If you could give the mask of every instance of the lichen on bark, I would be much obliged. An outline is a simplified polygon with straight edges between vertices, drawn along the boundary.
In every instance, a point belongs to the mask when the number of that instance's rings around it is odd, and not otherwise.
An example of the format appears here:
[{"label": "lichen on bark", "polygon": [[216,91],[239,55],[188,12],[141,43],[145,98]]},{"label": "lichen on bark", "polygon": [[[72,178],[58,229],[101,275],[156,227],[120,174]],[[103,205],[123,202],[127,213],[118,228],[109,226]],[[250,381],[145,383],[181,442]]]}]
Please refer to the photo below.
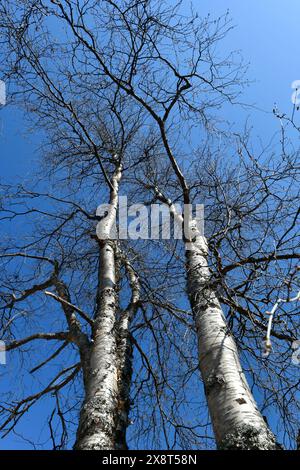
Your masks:
[{"label": "lichen on bark", "polygon": [[219,443],[218,448],[220,450],[280,450],[280,446],[276,441],[274,436],[268,429],[262,428],[258,428],[249,424],[244,424],[246,425],[236,427],[224,437],[222,441]]}]

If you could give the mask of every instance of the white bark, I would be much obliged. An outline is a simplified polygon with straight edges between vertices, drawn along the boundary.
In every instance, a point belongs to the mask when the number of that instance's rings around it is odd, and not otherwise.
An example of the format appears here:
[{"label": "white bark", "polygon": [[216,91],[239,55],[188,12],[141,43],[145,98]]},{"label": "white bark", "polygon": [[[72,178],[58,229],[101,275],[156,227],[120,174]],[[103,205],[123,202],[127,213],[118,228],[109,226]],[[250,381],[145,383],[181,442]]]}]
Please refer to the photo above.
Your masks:
[{"label": "white bark", "polygon": [[[205,237],[197,230],[197,220],[190,220],[188,228],[188,232],[185,236],[186,269],[187,277],[187,289],[196,325],[198,345],[199,366],[203,381],[209,410],[217,445],[219,449],[266,450],[279,449],[278,444],[259,411],[251,392],[241,366],[235,341],[228,327],[212,282],[210,270],[208,266],[208,246]],[[176,221],[183,226],[184,222],[183,215],[177,212],[175,205],[159,191],[157,187],[153,187],[157,197],[169,206],[170,212]]]},{"label": "white bark", "polygon": [[115,263],[115,241],[110,240],[111,229],[115,223],[118,200],[118,188],[121,175],[121,167],[115,173],[112,181],[113,189],[110,196],[110,204],[107,217],[100,222],[101,226],[97,228],[97,234],[102,233],[102,238],[99,242],[100,247],[99,294],[98,308],[96,313],[92,348],[91,348],[89,369],[85,386],[86,396],[81,412],[75,448],[85,450],[95,450],[114,449],[118,446],[116,442],[116,426],[118,415],[118,397],[119,377],[115,328],[117,303]]},{"label": "white bark", "polygon": [[206,239],[195,231],[193,241],[186,244],[187,273],[188,292],[195,319],[198,339],[199,357],[199,363],[216,440],[218,447],[222,449],[256,449],[267,450],[276,448],[275,440],[258,409],[248,385],[239,360],[236,344],[232,335],[228,328],[218,299],[210,283],[211,277],[207,261],[208,255],[208,249]]}]

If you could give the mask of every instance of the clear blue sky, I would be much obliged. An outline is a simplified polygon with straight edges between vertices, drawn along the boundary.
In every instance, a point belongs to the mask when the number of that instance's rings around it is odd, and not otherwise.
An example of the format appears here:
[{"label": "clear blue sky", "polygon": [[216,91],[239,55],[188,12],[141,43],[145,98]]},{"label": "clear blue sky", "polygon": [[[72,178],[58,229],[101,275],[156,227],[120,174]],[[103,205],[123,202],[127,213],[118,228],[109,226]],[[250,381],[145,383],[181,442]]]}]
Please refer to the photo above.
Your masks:
[{"label": "clear blue sky", "polygon": [[[291,83],[300,77],[299,47],[300,41],[300,30],[299,26],[300,10],[300,2],[296,0],[287,0],[283,2],[279,0],[215,0],[211,1],[193,0],[193,4],[199,12],[209,12],[213,15],[218,15],[228,8],[236,28],[232,31],[224,42],[224,47],[231,49],[240,49],[246,62],[250,62],[248,78],[255,81],[245,92],[245,101],[254,103],[260,108],[271,113],[275,101],[281,110],[288,112],[291,108]],[[255,129],[262,135],[265,131],[268,135],[274,127],[274,120],[271,115],[266,115],[262,113],[255,113]],[[237,110],[237,120],[239,115]]]},{"label": "clear blue sky", "polygon": [[[250,62],[247,78],[254,81],[245,92],[243,101],[254,104],[263,111],[243,110],[237,107],[230,111],[229,118],[242,126],[245,119],[249,115],[256,134],[267,140],[278,128],[278,121],[274,118],[272,111],[275,101],[281,110],[288,112],[292,109],[291,98],[291,82],[300,78],[300,64],[299,55],[300,33],[299,21],[300,17],[300,0],[192,0],[193,7],[201,16],[210,12],[212,17],[223,14],[228,9],[236,27],[230,34],[224,42],[224,48],[228,51],[235,49],[240,49],[246,62]],[[37,157],[34,153],[34,149],[37,138],[24,136],[24,128],[22,118],[8,108],[2,108],[0,112],[0,141],[1,179],[9,178],[11,180],[18,176],[25,179],[30,175],[34,162]],[[26,418],[20,428],[24,430],[28,426],[33,427],[29,433],[33,437],[39,436],[39,419],[42,411],[38,405],[31,414],[30,419]],[[3,441],[0,440],[0,449],[32,448],[28,445],[12,434]],[[4,380],[2,374],[4,366],[0,365],[0,381]]]}]

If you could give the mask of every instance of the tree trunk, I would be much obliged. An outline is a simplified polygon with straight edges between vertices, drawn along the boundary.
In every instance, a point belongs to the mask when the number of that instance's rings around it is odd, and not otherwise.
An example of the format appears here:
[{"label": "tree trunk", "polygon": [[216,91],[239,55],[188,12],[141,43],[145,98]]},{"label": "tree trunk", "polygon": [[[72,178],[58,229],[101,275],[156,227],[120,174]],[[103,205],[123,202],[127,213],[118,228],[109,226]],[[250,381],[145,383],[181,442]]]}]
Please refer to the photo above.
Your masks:
[{"label": "tree trunk", "polygon": [[194,316],[197,330],[199,354],[199,365],[204,384],[209,409],[218,449],[241,449],[246,450],[256,449],[265,450],[276,449],[275,438],[267,426],[257,407],[246,380],[239,359],[236,345],[233,337],[227,326],[220,304],[211,284],[211,277],[208,265],[208,249],[206,239],[198,233],[191,243],[186,243],[187,275],[188,293]]},{"label": "tree trunk", "polygon": [[89,368],[85,385],[85,399],[81,411],[75,449],[87,450],[124,449],[123,436],[120,443],[119,422],[120,381],[122,377],[117,350],[116,320],[116,314],[118,307],[118,298],[116,286],[116,241],[110,239],[112,228],[115,224],[118,201],[118,188],[121,175],[121,167],[115,172],[112,182],[113,188],[111,192],[107,216],[98,224],[97,233],[99,238],[100,252],[98,307],[96,312]]},{"label": "tree trunk", "polygon": [[133,350],[130,332],[130,324],[136,313],[139,305],[140,295],[140,289],[139,280],[133,268],[127,259],[123,257],[121,253],[120,254],[129,277],[129,282],[132,294],[130,302],[126,309],[122,313],[118,323],[117,338],[117,342],[118,362],[120,374],[118,401],[118,424],[117,428],[118,444],[118,449],[127,449],[126,436],[126,432],[128,424],[128,418],[130,407],[130,391],[132,375],[132,370]]}]

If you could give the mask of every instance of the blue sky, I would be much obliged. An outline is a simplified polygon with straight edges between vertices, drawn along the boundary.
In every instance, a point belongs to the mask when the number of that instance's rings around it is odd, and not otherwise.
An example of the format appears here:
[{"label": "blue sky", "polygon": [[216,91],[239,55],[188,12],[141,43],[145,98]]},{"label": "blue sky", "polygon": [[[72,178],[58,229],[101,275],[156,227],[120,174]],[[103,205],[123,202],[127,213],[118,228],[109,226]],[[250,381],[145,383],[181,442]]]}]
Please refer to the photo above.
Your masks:
[{"label": "blue sky", "polygon": [[[235,27],[223,41],[222,45],[227,52],[233,50],[240,50],[244,59],[249,65],[247,77],[251,82],[244,92],[242,101],[248,104],[253,104],[262,111],[248,108],[244,110],[238,107],[231,108],[227,117],[240,126],[248,116],[256,134],[267,139],[278,129],[278,122],[271,113],[275,102],[283,112],[291,112],[292,107],[291,100],[292,91],[291,84],[294,80],[300,79],[299,53],[300,35],[299,23],[300,11],[300,3],[296,0],[287,0],[283,3],[279,0],[212,0],[186,0],[186,4],[192,3],[194,9],[202,15],[209,13],[214,17],[223,14],[228,10]],[[12,177],[29,175],[36,156],[33,150],[36,139],[25,134],[22,117],[8,108],[2,108],[0,113],[1,177],[8,176]]]},{"label": "blue sky", "polygon": [[[300,33],[299,26],[300,4],[297,0],[288,0],[284,2],[277,0],[241,0],[226,0],[200,1],[194,0],[193,3],[199,12],[210,12],[214,15],[220,15],[227,7],[236,26],[224,42],[224,48],[241,50],[245,62],[250,62],[248,74],[249,80],[255,80],[245,92],[245,101],[253,104],[270,114],[260,113],[255,113],[255,130],[261,134],[265,133],[269,135],[278,124],[273,122],[272,109],[275,102],[281,110],[288,112],[291,108],[291,83],[300,78],[299,53]],[[240,116],[238,110],[235,110],[237,120]]]},{"label": "blue sky", "polygon": [[[299,26],[300,10],[300,0],[231,0],[192,0],[193,7],[201,16],[209,13],[213,16],[221,15],[228,10],[236,27],[223,42],[223,47],[228,51],[235,49],[240,50],[245,61],[250,63],[247,78],[252,82],[244,92],[243,101],[250,104],[254,104],[261,110],[231,108],[227,117],[241,127],[248,115],[253,126],[255,135],[260,135],[263,140],[268,141],[274,132],[278,131],[279,125],[272,112],[275,101],[281,111],[290,112],[292,108],[291,97],[292,92],[291,83],[295,80],[300,79],[300,63],[299,58],[300,30]],[[17,177],[27,179],[36,163],[37,156],[34,150],[38,141],[38,136],[25,136],[23,119],[21,114],[4,107],[0,111],[0,142],[1,180],[9,179],[11,181]],[[29,419],[25,418],[21,428],[32,427],[31,436],[39,436],[39,419],[41,415],[40,406],[36,406]],[[0,441],[0,449],[10,449],[31,448],[30,444],[26,444],[12,433],[4,441]],[[0,381],[4,380],[2,374],[4,366],[0,365]]]}]

